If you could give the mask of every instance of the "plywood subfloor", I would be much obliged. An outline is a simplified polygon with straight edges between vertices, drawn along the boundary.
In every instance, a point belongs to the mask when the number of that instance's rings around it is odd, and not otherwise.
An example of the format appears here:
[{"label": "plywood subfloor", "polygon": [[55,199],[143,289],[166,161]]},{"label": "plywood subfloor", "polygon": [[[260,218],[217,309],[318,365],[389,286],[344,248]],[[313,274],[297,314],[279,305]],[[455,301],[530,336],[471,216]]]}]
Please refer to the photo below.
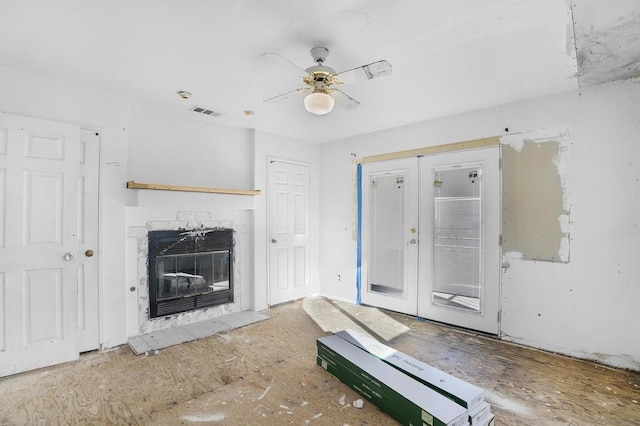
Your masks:
[{"label": "plywood subfloor", "polygon": [[136,355],[126,346],[109,352],[83,354],[79,361],[0,379],[0,425],[48,424],[217,425],[379,425],[396,423],[368,403],[360,410],[350,405],[359,396],[315,364],[316,338],[344,328],[356,329],[485,389],[498,425],[640,425],[640,374],[612,369],[595,364],[533,350],[387,312],[316,298],[282,305],[265,312],[269,320],[165,349],[152,356]]}]

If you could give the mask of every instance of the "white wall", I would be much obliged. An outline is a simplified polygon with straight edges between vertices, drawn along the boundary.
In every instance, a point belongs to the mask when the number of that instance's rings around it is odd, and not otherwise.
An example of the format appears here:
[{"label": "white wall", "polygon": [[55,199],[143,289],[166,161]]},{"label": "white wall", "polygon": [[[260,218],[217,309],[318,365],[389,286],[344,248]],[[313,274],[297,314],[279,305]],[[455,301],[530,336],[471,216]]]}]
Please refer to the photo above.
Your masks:
[{"label": "white wall", "polygon": [[176,185],[211,187],[238,189],[253,189],[253,154],[252,131],[245,129],[217,125],[214,118],[204,120],[193,118],[133,103],[131,110],[128,179],[144,183],[160,183]]},{"label": "white wall", "polygon": [[103,347],[114,346],[126,342],[125,305],[125,273],[124,269],[125,219],[124,199],[127,164],[127,150],[129,115],[129,103],[127,99],[96,91],[76,87],[51,80],[0,68],[0,110],[9,113],[77,124],[85,128],[100,131],[100,242],[97,252],[100,262],[100,341]]},{"label": "white wall", "polygon": [[305,142],[291,138],[260,131],[255,131],[254,136],[255,149],[254,153],[255,189],[261,189],[263,195],[256,197],[254,225],[255,229],[255,287],[255,293],[254,297],[256,310],[266,309],[269,305],[268,294],[268,249],[269,239],[267,221],[268,160],[273,159],[286,160],[310,164],[310,188],[311,258],[312,294],[319,291],[319,206],[319,190],[320,186],[319,169],[319,145]]},{"label": "white wall", "polygon": [[502,276],[502,314],[501,335],[503,339],[561,353],[600,361],[610,365],[640,370],[640,341],[637,330],[640,319],[640,263],[638,259],[640,240],[640,142],[640,86],[637,81],[627,80],[445,118],[321,145],[320,152],[320,225],[321,293],[355,303],[356,292],[355,281],[356,245],[353,240],[352,153],[358,157],[505,134],[505,128],[517,133],[550,128],[563,128],[569,131],[571,172],[569,184],[571,208],[570,215],[570,260],[569,264],[514,260]]}]

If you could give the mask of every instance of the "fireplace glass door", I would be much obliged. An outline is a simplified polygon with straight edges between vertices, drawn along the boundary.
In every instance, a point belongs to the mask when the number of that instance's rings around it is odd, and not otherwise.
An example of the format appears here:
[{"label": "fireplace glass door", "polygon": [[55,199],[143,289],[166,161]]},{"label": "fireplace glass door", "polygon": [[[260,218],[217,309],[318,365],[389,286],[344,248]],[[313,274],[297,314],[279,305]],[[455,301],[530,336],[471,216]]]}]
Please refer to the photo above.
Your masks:
[{"label": "fireplace glass door", "polygon": [[175,231],[149,231],[149,280],[150,314],[151,318],[195,310],[233,302],[233,229],[204,229],[192,231],[179,230]]},{"label": "fireplace glass door", "polygon": [[164,300],[193,295],[200,295],[229,289],[229,251],[217,251],[215,252],[161,256],[156,257],[157,300]]}]

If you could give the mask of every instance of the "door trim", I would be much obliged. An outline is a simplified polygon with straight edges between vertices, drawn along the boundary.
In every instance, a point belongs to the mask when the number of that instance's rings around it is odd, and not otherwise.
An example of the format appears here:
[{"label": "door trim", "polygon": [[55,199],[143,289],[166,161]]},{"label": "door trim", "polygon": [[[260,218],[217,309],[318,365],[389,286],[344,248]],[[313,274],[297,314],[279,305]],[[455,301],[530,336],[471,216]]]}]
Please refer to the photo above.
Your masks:
[{"label": "door trim", "polygon": [[410,157],[416,157],[460,151],[484,148],[501,145],[501,136],[492,137],[452,143],[425,147],[409,150],[399,151],[383,154],[364,157],[355,161],[360,163],[368,163]]},{"label": "door trim", "polygon": [[[88,219],[89,226],[87,226],[86,211],[83,215],[85,222],[85,234],[92,234],[90,238],[77,241],[79,245],[78,258],[79,266],[85,262],[91,262],[91,256],[96,264],[92,272],[94,276],[88,278],[95,279],[95,288],[87,288],[86,281],[84,287],[89,290],[87,296],[95,298],[91,300],[85,297],[84,306],[79,306],[78,339],[78,345],[79,353],[99,349],[101,342],[101,321],[102,315],[100,270],[101,266],[100,233],[100,223],[101,219],[100,208],[101,191],[100,186],[100,157],[101,131],[84,127],[80,129],[81,143],[85,138],[94,140],[85,142],[94,144],[94,158],[85,158],[86,164],[80,164],[79,177],[88,176],[82,169],[88,169],[91,173],[95,173],[91,187],[85,186],[81,199],[86,200],[87,193],[95,191],[95,195],[91,196],[91,201],[96,203],[91,207],[95,210],[92,217]],[[92,330],[88,328],[82,329],[81,313],[92,318],[88,322],[93,321]],[[78,282],[79,299],[77,302],[81,303],[80,295],[81,289]],[[87,257],[86,250],[92,250],[93,254]],[[86,154],[88,150],[86,146],[81,148]],[[86,272],[87,268],[82,268],[82,272]]]}]

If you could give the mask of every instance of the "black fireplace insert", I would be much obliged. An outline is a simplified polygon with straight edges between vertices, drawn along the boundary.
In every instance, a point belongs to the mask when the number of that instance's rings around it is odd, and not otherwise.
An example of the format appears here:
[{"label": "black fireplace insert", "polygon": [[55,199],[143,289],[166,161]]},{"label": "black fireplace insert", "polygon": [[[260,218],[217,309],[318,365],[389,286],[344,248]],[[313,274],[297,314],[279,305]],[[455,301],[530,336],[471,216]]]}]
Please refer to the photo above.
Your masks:
[{"label": "black fireplace insert", "polygon": [[199,229],[192,230],[152,231],[148,233],[149,247],[148,251],[149,255],[148,269],[150,302],[150,317],[154,318],[233,302],[233,229]]}]

